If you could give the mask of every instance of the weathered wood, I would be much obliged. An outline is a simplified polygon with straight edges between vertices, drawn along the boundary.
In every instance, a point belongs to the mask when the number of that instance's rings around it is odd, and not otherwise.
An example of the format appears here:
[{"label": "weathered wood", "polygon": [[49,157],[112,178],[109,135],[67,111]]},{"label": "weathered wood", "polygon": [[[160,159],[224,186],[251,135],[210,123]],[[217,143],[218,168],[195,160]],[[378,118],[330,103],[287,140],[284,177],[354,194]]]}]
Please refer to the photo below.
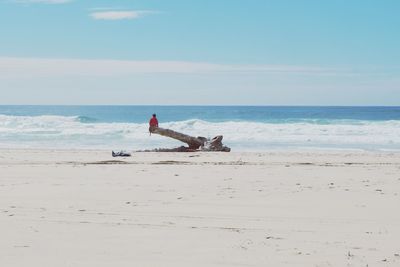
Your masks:
[{"label": "weathered wood", "polygon": [[220,135],[215,137],[211,140],[206,142],[204,145],[202,150],[205,151],[217,151],[230,152],[231,149],[230,148],[223,145],[222,142],[223,137],[224,136]]},{"label": "weathered wood", "polygon": [[182,146],[181,147],[173,148],[160,148],[149,150],[140,150],[135,152],[195,152],[199,150],[191,149],[187,148],[189,147]]},{"label": "weathered wood", "polygon": [[175,151],[179,152],[194,151],[198,150],[207,151],[217,151],[230,152],[230,148],[223,145],[222,142],[223,137],[222,135],[214,137],[211,141],[204,137],[194,137],[184,134],[168,129],[157,127],[150,127],[149,130],[151,133],[158,134],[162,136],[169,137],[178,140],[187,144],[188,148],[182,147],[174,149],[162,149],[168,151]]},{"label": "weathered wood", "polygon": [[151,128],[151,132],[157,134],[175,139],[185,143],[188,144],[189,148],[192,149],[198,149],[202,146],[204,145],[204,140],[184,134],[168,129],[166,129],[158,127]]}]

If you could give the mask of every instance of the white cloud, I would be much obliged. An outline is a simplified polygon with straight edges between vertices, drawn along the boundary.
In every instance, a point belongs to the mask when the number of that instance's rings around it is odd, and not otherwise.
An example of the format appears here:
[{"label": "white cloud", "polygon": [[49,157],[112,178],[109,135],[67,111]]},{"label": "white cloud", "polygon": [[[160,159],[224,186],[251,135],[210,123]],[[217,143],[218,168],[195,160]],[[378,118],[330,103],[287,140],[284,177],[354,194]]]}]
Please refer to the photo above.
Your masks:
[{"label": "white cloud", "polygon": [[150,11],[142,10],[143,11],[137,10],[139,11],[131,10],[116,11],[114,10],[110,10],[106,11],[94,12],[90,13],[90,15],[93,19],[100,20],[115,20],[132,19],[136,19],[142,17],[146,15],[155,13],[154,11]]},{"label": "white cloud", "polygon": [[398,105],[398,99],[390,96],[398,95],[400,86],[399,70],[391,70],[388,75],[387,69],[365,67],[349,68],[322,68],[313,66],[217,64],[200,62],[178,61],[145,61],[66,59],[22,58],[0,57],[0,104],[145,104],[206,104],[289,105]]},{"label": "white cloud", "polygon": [[184,74],[222,74],[226,73],[237,74],[266,74],[281,73],[295,75],[352,75],[345,70],[339,70],[305,66],[265,65],[240,65],[218,64],[199,62],[177,61],[136,61],[114,60],[97,60],[75,59],[56,59],[24,58],[0,57],[0,79],[12,77],[18,78],[31,77],[76,76],[118,76],[140,74],[169,73]]}]

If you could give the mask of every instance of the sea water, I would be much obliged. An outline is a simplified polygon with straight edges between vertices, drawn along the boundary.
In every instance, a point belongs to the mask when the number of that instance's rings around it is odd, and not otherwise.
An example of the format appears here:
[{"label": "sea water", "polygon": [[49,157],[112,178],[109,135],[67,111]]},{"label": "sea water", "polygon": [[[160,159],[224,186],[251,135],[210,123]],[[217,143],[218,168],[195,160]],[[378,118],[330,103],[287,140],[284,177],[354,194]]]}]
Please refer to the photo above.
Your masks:
[{"label": "sea water", "polygon": [[341,149],[368,150],[400,150],[400,107],[315,107],[271,106],[0,106],[0,148],[51,148],[74,149],[114,149],[137,150],[157,148],[170,148],[183,145],[179,141],[156,135],[148,135],[148,121],[153,113],[156,113],[161,127],[175,130],[186,134],[211,138],[217,135],[224,135],[224,144],[236,151],[266,151],[278,149]]}]

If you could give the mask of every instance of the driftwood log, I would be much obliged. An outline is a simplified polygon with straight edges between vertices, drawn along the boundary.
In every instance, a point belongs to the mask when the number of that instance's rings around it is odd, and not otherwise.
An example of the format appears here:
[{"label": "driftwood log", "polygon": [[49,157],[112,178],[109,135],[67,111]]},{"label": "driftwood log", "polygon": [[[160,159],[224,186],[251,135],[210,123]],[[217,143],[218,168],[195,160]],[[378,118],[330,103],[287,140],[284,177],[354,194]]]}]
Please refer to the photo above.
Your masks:
[{"label": "driftwood log", "polygon": [[151,133],[175,139],[187,144],[189,146],[187,147],[182,146],[178,148],[168,149],[159,149],[153,150],[159,152],[182,152],[205,151],[216,151],[229,152],[232,150],[228,147],[223,145],[222,142],[223,136],[221,135],[217,136],[210,140],[204,137],[195,137],[184,134],[168,129],[157,127],[150,127],[150,131]]}]

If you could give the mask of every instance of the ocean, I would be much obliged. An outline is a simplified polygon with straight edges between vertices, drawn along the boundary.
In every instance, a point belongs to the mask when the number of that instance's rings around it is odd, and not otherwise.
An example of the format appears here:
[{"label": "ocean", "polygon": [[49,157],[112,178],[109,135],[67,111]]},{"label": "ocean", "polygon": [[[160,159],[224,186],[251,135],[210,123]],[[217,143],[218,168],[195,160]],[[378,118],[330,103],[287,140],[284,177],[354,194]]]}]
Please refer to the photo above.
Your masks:
[{"label": "ocean", "polygon": [[315,149],[391,151],[400,151],[400,107],[317,107],[295,106],[0,106],[0,148],[109,149],[130,151],[157,148],[171,148],[184,145],[178,141],[148,133],[148,121],[153,113],[156,113],[161,127],[171,129],[194,136],[202,136],[211,138],[217,135],[224,135],[224,144],[232,148],[232,151],[257,151]]}]

